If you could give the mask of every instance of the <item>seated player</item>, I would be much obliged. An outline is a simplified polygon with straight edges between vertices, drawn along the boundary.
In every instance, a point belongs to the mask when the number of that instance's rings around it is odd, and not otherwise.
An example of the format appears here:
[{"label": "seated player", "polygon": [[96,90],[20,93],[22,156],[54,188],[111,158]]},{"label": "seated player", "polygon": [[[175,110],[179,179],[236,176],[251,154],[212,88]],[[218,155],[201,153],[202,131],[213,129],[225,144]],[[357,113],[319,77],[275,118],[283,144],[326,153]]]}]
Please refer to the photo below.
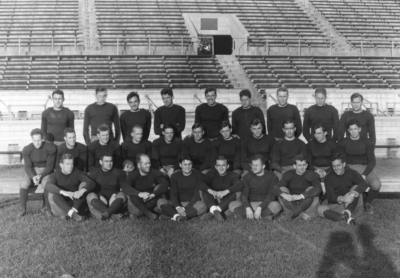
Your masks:
[{"label": "seated player", "polygon": [[97,136],[99,138],[88,145],[89,164],[88,162],[89,171],[93,171],[96,168],[100,168],[101,166],[99,162],[101,154],[107,152],[113,154],[114,167],[120,169],[122,168],[121,161],[121,152],[120,145],[115,141],[110,139],[110,130],[109,126],[105,124],[100,124],[97,129]]},{"label": "seated player", "polygon": [[81,214],[85,214],[87,209],[86,202],[86,194],[92,191],[95,187],[95,183],[81,171],[75,168],[74,168],[72,155],[68,154],[64,154],[60,160],[60,166],[61,170],[50,175],[45,190],[49,192],[49,202],[54,215],[59,216],[63,219],[67,219],[70,218],[78,222],[84,221],[85,217]]},{"label": "seated player", "polygon": [[273,173],[265,170],[265,165],[264,156],[257,154],[252,157],[251,161],[252,171],[243,177],[244,188],[240,196],[240,200],[231,202],[229,206],[230,211],[234,213],[244,220],[246,218],[254,220],[268,219],[273,220],[280,212],[282,208],[279,202],[275,201],[276,197],[272,192],[272,188],[279,182],[277,176]]},{"label": "seated player", "polygon": [[280,180],[286,171],[294,169],[293,162],[296,155],[301,154],[306,158],[307,152],[305,143],[301,140],[295,137],[296,128],[295,121],[291,119],[286,119],[283,124],[283,131],[285,135],[283,139],[278,141],[274,146],[272,152],[272,166],[275,170],[275,174],[276,174]]},{"label": "seated player", "polygon": [[347,167],[343,154],[337,153],[332,158],[332,162],[333,172],[330,172],[325,178],[326,193],[328,204],[326,205],[320,205],[318,208],[318,214],[323,217],[333,221],[344,221],[348,224],[356,224],[355,219],[361,215],[363,206],[363,200],[362,195],[368,186],[367,184],[358,172]]},{"label": "seated player", "polygon": [[211,164],[211,148],[212,144],[209,140],[204,138],[204,128],[200,123],[195,123],[192,127],[192,136],[188,136],[183,140],[182,149],[182,155],[188,155],[192,158],[193,168],[205,174],[210,170]]},{"label": "seated player", "polygon": [[260,154],[264,156],[266,169],[269,170],[270,168],[270,154],[272,153],[273,147],[275,144],[275,139],[267,134],[263,134],[263,124],[260,119],[256,118],[251,122],[250,127],[251,132],[253,136],[248,136],[242,139],[241,152],[241,158],[242,162],[241,164],[244,174],[252,170],[251,163],[251,158],[256,154]]},{"label": "seated player", "polygon": [[82,171],[86,170],[88,152],[86,146],[76,141],[76,131],[72,128],[66,128],[64,131],[64,138],[65,142],[58,146],[56,164],[56,170],[59,171],[60,169],[59,162],[60,164],[60,159],[62,155],[67,153],[72,155],[74,159],[74,167]]},{"label": "seated player", "polygon": [[181,153],[182,145],[181,139],[174,137],[174,130],[172,125],[167,123],[163,126],[163,130],[162,132],[163,136],[153,141],[152,156],[153,163],[155,163],[154,167],[158,168],[164,175],[170,177],[174,171],[179,168],[179,157]]},{"label": "seated player", "polygon": [[204,179],[205,183],[201,188],[201,194],[209,212],[201,217],[202,220],[206,220],[215,217],[220,221],[225,221],[223,214],[229,207],[229,204],[237,199],[240,192],[243,188],[243,184],[237,174],[227,171],[229,165],[226,158],[222,156],[219,156],[216,161],[215,169],[207,173]]},{"label": "seated player", "polygon": [[104,220],[112,216],[114,216],[121,219],[124,206],[126,202],[126,195],[120,191],[126,176],[122,170],[113,168],[113,156],[109,153],[103,153],[100,158],[100,162],[101,168],[97,168],[90,172],[89,176],[96,184],[95,190],[87,195],[87,202],[91,213],[98,219]]},{"label": "seated player", "polygon": [[156,208],[158,200],[163,197],[163,194],[167,192],[169,188],[169,184],[160,171],[151,168],[151,162],[149,157],[144,154],[139,154],[136,159],[138,170],[129,174],[121,190],[128,196],[128,210],[132,219],[135,219],[143,214],[153,220],[157,220],[158,216],[151,211]]},{"label": "seated player", "polygon": [[370,189],[365,200],[364,208],[367,213],[373,214],[373,208],[371,204],[374,199],[379,196],[379,191],[382,185],[380,179],[373,170],[376,165],[376,160],[374,150],[374,145],[369,139],[360,136],[361,126],[358,120],[353,119],[349,121],[347,126],[350,136],[343,139],[338,143],[338,150],[344,154],[345,154],[347,164],[351,169],[355,170],[361,175],[368,185]]},{"label": "seated player", "polygon": [[186,155],[182,155],[180,158],[180,166],[182,170],[174,173],[171,178],[170,200],[163,198],[158,200],[158,208],[168,217],[177,222],[199,216],[205,213],[207,209],[206,204],[201,200],[199,192],[200,189],[204,184],[201,173],[194,169],[192,159]]},{"label": "seated player", "polygon": [[[54,167],[57,149],[55,145],[43,141],[43,132],[39,129],[33,129],[30,134],[31,135],[32,143],[24,147],[22,153],[24,160],[26,176],[21,179],[19,184],[20,190],[20,201],[22,210],[19,212],[19,216],[26,216],[26,205],[28,198],[28,187],[41,185],[44,189],[47,182],[48,176],[50,174],[54,171]],[[42,209],[47,215],[51,215],[48,199],[48,195],[46,190],[43,195],[44,199]]]},{"label": "seated player", "polygon": [[309,221],[317,216],[317,208],[319,204],[319,195],[322,191],[319,175],[312,171],[307,170],[308,164],[307,166],[306,157],[300,154],[295,156],[294,161],[294,170],[289,170],[284,173],[281,180],[275,186],[273,189],[274,194],[277,196],[283,208],[285,215],[282,219],[285,220],[292,220],[299,216],[305,220]]}]

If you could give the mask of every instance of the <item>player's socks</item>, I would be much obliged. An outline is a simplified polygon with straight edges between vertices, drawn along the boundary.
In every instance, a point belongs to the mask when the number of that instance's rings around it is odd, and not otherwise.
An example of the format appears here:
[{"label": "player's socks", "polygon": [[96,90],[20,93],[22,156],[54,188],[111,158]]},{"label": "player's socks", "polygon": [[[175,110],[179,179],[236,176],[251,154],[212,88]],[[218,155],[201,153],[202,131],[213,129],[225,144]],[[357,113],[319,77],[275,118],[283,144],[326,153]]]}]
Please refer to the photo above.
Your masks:
[{"label": "player's socks", "polygon": [[46,190],[44,190],[43,197],[43,204],[45,209],[50,209],[49,196],[49,192]]},{"label": "player's socks", "polygon": [[147,207],[145,202],[144,202],[142,198],[138,197],[139,196],[130,195],[129,197],[133,205],[138,209],[144,214],[147,214],[145,213],[150,212],[148,207]]},{"label": "player's socks", "polygon": [[373,200],[378,197],[379,193],[379,190],[373,190],[371,187],[368,193],[366,198],[365,203],[372,203]]},{"label": "player's socks", "polygon": [[172,206],[168,204],[164,204],[160,206],[162,211],[164,212],[162,213],[172,218],[173,216],[177,214],[177,213],[176,209]]},{"label": "player's socks", "polygon": [[363,197],[360,195],[356,197],[355,197],[352,203],[351,203],[345,208],[351,212],[353,212],[357,206],[358,202],[359,202],[359,198]]},{"label": "player's socks", "polygon": [[188,207],[184,208],[186,209],[186,218],[194,218],[194,217],[198,216],[198,211],[193,207]]},{"label": "player's socks", "polygon": [[122,206],[123,204],[123,199],[121,198],[116,198],[112,203],[108,209],[107,210],[108,214],[111,215],[118,211]]},{"label": "player's socks", "polygon": [[26,189],[20,188],[20,202],[22,210],[22,211],[26,211],[26,205],[28,198],[28,191]]},{"label": "player's socks", "polygon": [[102,214],[106,212],[107,210],[107,208],[105,204],[99,199],[92,199],[91,201],[91,205],[98,211]]},{"label": "player's socks", "polygon": [[324,217],[327,219],[334,221],[340,221],[341,215],[340,213],[339,215],[339,213],[332,210],[325,210],[323,213]]}]

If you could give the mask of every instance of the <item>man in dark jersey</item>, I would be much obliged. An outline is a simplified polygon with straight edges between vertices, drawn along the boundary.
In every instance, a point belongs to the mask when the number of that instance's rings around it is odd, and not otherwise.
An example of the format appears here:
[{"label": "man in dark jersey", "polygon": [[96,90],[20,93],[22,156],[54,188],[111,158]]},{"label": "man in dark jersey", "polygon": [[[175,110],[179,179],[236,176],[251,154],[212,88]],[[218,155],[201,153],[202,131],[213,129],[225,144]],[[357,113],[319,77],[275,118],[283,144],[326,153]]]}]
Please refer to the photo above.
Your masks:
[{"label": "man in dark jersey", "polygon": [[373,208],[371,204],[374,199],[378,197],[380,189],[382,185],[380,179],[373,170],[376,165],[376,161],[373,142],[367,138],[361,136],[362,127],[359,121],[354,118],[347,123],[349,136],[338,142],[338,151],[346,155],[346,161],[348,166],[359,173],[367,183],[370,189],[365,200],[364,208],[367,213],[373,214]]},{"label": "man in dark jersey", "polygon": [[[22,151],[25,167],[25,171],[26,175],[21,179],[19,184],[20,190],[20,201],[22,210],[19,212],[19,216],[26,216],[26,205],[28,198],[28,187],[41,185],[44,190],[47,182],[48,176],[50,174],[54,171],[54,167],[57,149],[55,145],[43,141],[43,132],[39,129],[33,129],[30,134],[31,135],[32,143],[24,147]],[[42,211],[46,212],[47,215],[51,215],[47,192],[45,191],[43,195],[43,206]]]},{"label": "man in dark jersey", "polygon": [[270,156],[272,152],[273,148],[275,144],[275,139],[267,134],[263,134],[263,128],[262,121],[256,117],[249,125],[252,135],[243,139],[242,138],[241,153],[241,166],[243,170],[244,174],[252,170],[251,163],[251,158],[256,154],[260,154],[264,157],[265,165],[266,169],[269,170],[271,165],[270,160]]},{"label": "man in dark jersey", "polygon": [[193,164],[193,168],[200,172],[204,174],[210,170],[211,164],[211,158],[212,144],[209,140],[204,138],[204,128],[200,123],[195,123],[192,127],[192,136],[187,137],[183,140],[182,149],[182,155],[186,155],[190,156]]},{"label": "man in dark jersey", "polygon": [[199,123],[203,125],[205,130],[205,138],[213,140],[220,137],[219,127],[223,121],[229,121],[229,115],[228,108],[222,104],[216,102],[217,92],[215,88],[207,88],[205,91],[205,95],[207,102],[202,104],[198,105],[195,110],[195,123]]},{"label": "man in dark jersey", "polygon": [[126,202],[126,195],[121,190],[122,186],[125,181],[126,174],[121,170],[113,168],[113,156],[109,153],[103,153],[100,157],[100,162],[101,168],[97,168],[90,173],[89,176],[96,184],[94,191],[88,194],[86,199],[91,213],[98,219],[104,220],[112,216],[120,219],[123,215],[123,209]]},{"label": "man in dark jersey", "polygon": [[326,104],[327,93],[325,88],[317,88],[315,91],[315,96],[316,104],[311,106],[305,111],[303,125],[303,134],[306,140],[309,142],[314,139],[312,132],[315,125],[319,123],[323,124],[326,130],[327,134],[327,139],[336,142],[338,138],[339,128],[339,117],[337,109],[331,105]]},{"label": "man in dark jersey", "polygon": [[153,213],[153,212],[157,205],[157,201],[169,190],[169,184],[161,172],[155,169],[151,168],[151,162],[149,157],[144,154],[139,154],[137,157],[136,162],[138,166],[138,170],[129,174],[121,190],[128,196],[128,210],[132,219],[135,219],[143,214],[153,220],[157,220],[158,215]]},{"label": "man in dark jersey", "polygon": [[346,166],[345,158],[343,154],[337,153],[332,158],[332,164],[333,172],[331,172],[325,177],[326,193],[328,204],[326,205],[319,205],[318,210],[318,214],[323,217],[333,221],[343,221],[349,224],[356,224],[355,219],[359,217],[362,213],[363,205],[363,200],[362,195],[368,186],[359,173]]},{"label": "man in dark jersey", "polygon": [[120,117],[120,123],[123,141],[126,142],[132,139],[131,133],[134,126],[137,125],[141,126],[143,129],[143,137],[146,141],[149,137],[151,126],[151,114],[148,110],[139,108],[140,102],[140,98],[138,93],[133,91],[129,93],[127,97],[127,101],[131,109],[122,113]]},{"label": "man in dark jersey", "polygon": [[[110,132],[110,137],[119,143],[120,141],[120,134],[119,115],[118,108],[113,104],[106,102],[107,96],[107,89],[102,87],[97,87],[95,93],[96,99],[95,103],[89,105],[85,110],[84,114],[83,135],[87,146],[92,142],[98,139],[97,134],[97,127],[102,124],[106,124],[109,128]],[[115,137],[113,137],[112,128],[112,124],[114,124],[115,132]],[[89,136],[89,125],[91,132]]]},{"label": "man in dark jersey", "polygon": [[343,113],[340,119],[339,134],[338,139],[339,141],[344,138],[345,133],[348,138],[350,135],[348,129],[348,122],[353,119],[355,119],[360,123],[361,131],[360,136],[363,138],[369,138],[372,144],[375,145],[376,143],[375,120],[373,115],[369,111],[362,110],[363,104],[363,97],[360,93],[355,93],[350,96],[351,101],[352,111],[347,111]]},{"label": "man in dark jersey", "polygon": [[132,172],[136,168],[134,164],[136,160],[136,156],[139,154],[147,154],[150,158],[152,154],[152,143],[143,137],[143,128],[139,125],[135,125],[132,129],[131,137],[132,139],[128,141],[123,142],[121,146],[122,152],[122,158],[125,164],[127,160],[131,161],[134,166],[129,168],[129,167],[124,168],[124,172]]},{"label": "man in dark jersey", "polygon": [[49,200],[52,211],[54,215],[59,216],[64,219],[70,218],[78,222],[84,221],[85,217],[81,215],[87,212],[86,199],[86,195],[95,188],[95,183],[82,172],[74,167],[73,157],[69,154],[64,154],[60,160],[60,166],[61,170],[50,175],[45,190],[49,192]]},{"label": "man in dark jersey", "polygon": [[173,90],[169,88],[165,88],[161,90],[161,95],[164,105],[165,106],[158,107],[154,114],[154,134],[162,136],[163,128],[166,123],[168,123],[172,125],[174,129],[174,136],[178,138],[182,138],[181,132],[184,131],[186,123],[186,113],[185,109],[181,106],[173,103],[174,96],[173,94]]},{"label": "man in dark jersey", "polygon": [[209,171],[204,178],[205,184],[201,188],[201,195],[209,210],[209,212],[201,217],[202,220],[206,220],[215,217],[220,221],[225,221],[223,214],[229,208],[229,204],[234,201],[239,197],[240,193],[243,188],[243,184],[237,174],[227,171],[229,165],[225,157],[221,156],[217,158],[215,165],[216,170]]},{"label": "man in dark jersey", "polygon": [[282,128],[285,135],[284,139],[277,142],[274,146],[272,152],[271,158],[272,166],[275,170],[275,174],[281,179],[283,173],[294,168],[293,164],[293,160],[296,155],[301,154],[305,157],[307,157],[306,145],[303,141],[295,137],[295,132],[297,128],[293,119],[288,119],[283,122]]},{"label": "man in dark jersey", "polygon": [[89,172],[93,171],[96,168],[101,168],[100,161],[100,155],[106,152],[113,154],[114,167],[120,169],[122,168],[122,164],[121,151],[120,145],[115,141],[110,139],[110,130],[108,124],[102,124],[97,127],[97,134],[98,140],[93,142],[88,145],[88,152],[89,160],[88,164]]},{"label": "man in dark jersey", "polygon": [[181,155],[182,145],[182,141],[180,138],[174,137],[174,130],[172,124],[166,123],[163,127],[163,136],[153,141],[152,155],[153,167],[160,170],[164,175],[170,177],[175,170],[179,168],[179,156]]},{"label": "man in dark jersey", "polygon": [[64,92],[58,89],[52,92],[52,98],[54,106],[46,109],[42,114],[41,129],[47,142],[51,142],[57,145],[59,145],[64,142],[63,136],[63,132],[65,128],[74,128],[74,121],[75,117],[73,112],[69,109],[63,106],[64,98]]},{"label": "man in dark jersey", "polygon": [[76,141],[76,131],[72,128],[66,128],[64,131],[64,137],[65,143],[59,145],[57,149],[56,170],[59,171],[60,169],[60,160],[61,156],[67,153],[72,155],[74,159],[74,167],[81,171],[85,171],[87,166],[88,156],[88,152],[86,146]]},{"label": "man in dark jersey", "polygon": [[[240,175],[242,174],[241,167],[241,141],[238,137],[232,136],[232,128],[229,121],[222,121],[220,128],[220,132],[222,136],[212,142],[212,153],[211,162],[215,162],[218,156],[223,156],[227,159],[229,167],[228,166],[228,171],[232,171]],[[215,167],[212,164],[211,167]]]},{"label": "man in dark jersey", "polygon": [[193,168],[193,162],[189,155],[183,155],[179,158],[181,170],[174,173],[171,178],[170,200],[163,198],[158,200],[157,207],[164,213],[162,214],[177,222],[199,216],[206,212],[207,208],[205,203],[201,200],[199,192],[201,187],[205,186],[201,173]]},{"label": "man in dark jersey", "polygon": [[294,121],[296,128],[295,137],[299,138],[302,133],[302,124],[300,114],[298,108],[294,105],[287,103],[289,95],[288,89],[283,87],[277,89],[277,95],[278,103],[269,107],[267,111],[267,121],[268,135],[273,136],[276,140],[285,138],[285,134],[282,129],[283,122],[287,119],[291,119]]},{"label": "man in dark jersey", "polygon": [[253,136],[249,128],[251,122],[256,118],[260,119],[262,123],[263,129],[263,134],[266,134],[266,126],[265,119],[264,115],[262,111],[259,107],[253,106],[251,104],[251,93],[248,89],[244,89],[239,93],[240,99],[242,106],[233,111],[232,116],[232,120],[233,132],[238,135],[239,135],[242,140],[246,137]]},{"label": "man in dark jersey", "polygon": [[319,196],[322,191],[319,175],[312,171],[307,170],[306,156],[299,154],[293,159],[294,167],[295,169],[285,172],[278,184],[274,185],[273,192],[278,198],[283,208],[285,214],[282,220],[292,220],[299,216],[305,220],[310,221],[318,215],[317,210],[319,203]]},{"label": "man in dark jersey", "polygon": [[248,219],[255,220],[268,219],[272,220],[279,214],[282,209],[280,203],[276,201],[276,197],[272,192],[272,188],[278,183],[278,179],[275,174],[269,171],[265,170],[265,161],[263,155],[257,154],[251,158],[252,171],[243,177],[244,188],[241,193],[240,200],[231,202],[229,206],[230,211],[233,212],[242,219]]}]

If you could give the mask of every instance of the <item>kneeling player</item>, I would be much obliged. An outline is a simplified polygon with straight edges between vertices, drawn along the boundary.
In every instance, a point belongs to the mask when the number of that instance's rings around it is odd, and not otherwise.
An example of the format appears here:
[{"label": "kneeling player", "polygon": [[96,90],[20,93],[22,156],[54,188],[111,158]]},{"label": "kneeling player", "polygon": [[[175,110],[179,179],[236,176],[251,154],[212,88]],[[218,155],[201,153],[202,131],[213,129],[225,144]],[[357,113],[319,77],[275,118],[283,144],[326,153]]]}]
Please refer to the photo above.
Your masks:
[{"label": "kneeling player", "polygon": [[82,172],[74,167],[73,162],[73,156],[69,154],[64,154],[60,159],[60,165],[61,171],[58,171],[50,175],[46,185],[45,190],[49,192],[49,201],[51,209],[54,215],[67,219],[67,216],[78,222],[85,220],[86,219],[77,212],[81,213],[85,210],[86,199],[85,197],[86,193],[91,192],[95,187],[95,183]]},{"label": "kneeling player", "polygon": [[227,171],[229,165],[226,158],[222,156],[219,156],[216,161],[215,170],[208,172],[205,177],[205,184],[202,188],[202,195],[205,203],[210,212],[202,216],[202,220],[210,219],[215,216],[219,221],[224,221],[224,216],[221,214],[228,209],[230,202],[237,200],[237,195],[243,188],[243,184],[240,180],[238,175],[235,173]]},{"label": "kneeling player", "polygon": [[126,201],[126,195],[120,190],[125,180],[125,175],[123,171],[118,169],[113,168],[113,156],[109,153],[105,153],[100,156],[100,162],[101,168],[97,168],[89,173],[89,177],[95,182],[97,187],[95,192],[89,193],[87,197],[87,200],[90,212],[97,218],[104,220],[116,213],[115,216],[120,219],[123,215],[122,210]]},{"label": "kneeling player", "polygon": [[205,186],[201,173],[194,169],[192,159],[186,155],[180,157],[180,166],[182,170],[174,173],[171,177],[170,201],[163,198],[158,200],[158,208],[167,216],[178,222],[185,218],[188,219],[198,216],[206,212],[207,208],[205,203],[200,199],[199,189],[203,186]]},{"label": "kneeling player", "polygon": [[274,201],[276,198],[272,191],[273,186],[279,182],[277,176],[273,173],[265,170],[265,161],[263,155],[257,154],[251,158],[251,163],[252,171],[243,177],[244,188],[240,197],[240,201],[231,202],[229,206],[230,211],[233,212],[241,218],[255,219],[259,220],[267,218],[271,220],[279,214],[282,208],[279,202]]},{"label": "kneeling player", "polygon": [[303,155],[296,155],[294,159],[294,170],[290,170],[284,173],[281,180],[274,188],[274,194],[280,198],[278,198],[284,209],[285,215],[281,220],[292,220],[299,216],[305,220],[309,221],[318,215],[317,213],[317,209],[319,202],[319,195],[322,191],[319,175],[312,171],[306,170],[308,166],[306,159]]},{"label": "kneeling player", "polygon": [[344,221],[348,224],[356,224],[354,219],[361,215],[363,208],[363,201],[362,194],[368,186],[366,182],[357,171],[345,167],[346,163],[343,154],[335,154],[332,159],[332,165],[334,172],[329,173],[325,178],[326,193],[328,202],[328,205],[320,205],[318,208],[318,214],[322,217],[335,221]]}]

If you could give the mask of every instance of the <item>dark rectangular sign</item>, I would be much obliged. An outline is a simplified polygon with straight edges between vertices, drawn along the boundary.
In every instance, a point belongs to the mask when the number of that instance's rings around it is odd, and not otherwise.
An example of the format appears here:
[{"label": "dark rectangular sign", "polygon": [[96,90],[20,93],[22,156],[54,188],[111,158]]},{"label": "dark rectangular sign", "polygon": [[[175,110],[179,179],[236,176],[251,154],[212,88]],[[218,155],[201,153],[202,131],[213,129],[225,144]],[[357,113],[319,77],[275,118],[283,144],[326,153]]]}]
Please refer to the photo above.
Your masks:
[{"label": "dark rectangular sign", "polygon": [[218,30],[218,19],[216,18],[201,18],[201,30]]}]

